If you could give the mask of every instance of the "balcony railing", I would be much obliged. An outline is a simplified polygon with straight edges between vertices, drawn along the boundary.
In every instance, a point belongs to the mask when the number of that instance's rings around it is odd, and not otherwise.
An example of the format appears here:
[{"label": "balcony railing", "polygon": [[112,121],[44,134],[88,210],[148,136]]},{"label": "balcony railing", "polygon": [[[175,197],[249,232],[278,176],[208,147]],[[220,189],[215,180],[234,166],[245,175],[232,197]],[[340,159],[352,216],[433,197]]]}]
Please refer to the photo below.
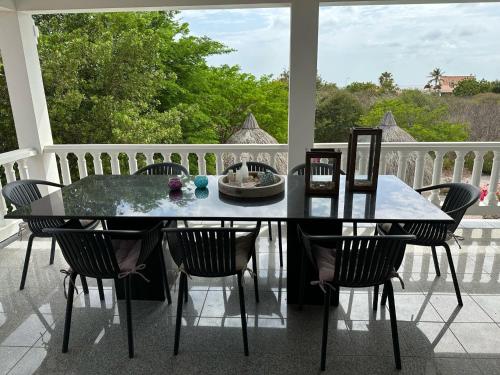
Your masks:
[{"label": "balcony railing", "polygon": [[[117,174],[134,173],[142,165],[163,161],[174,161],[180,163],[193,173],[205,174],[210,173],[220,174],[229,160],[239,160],[243,154],[247,155],[253,160],[265,160],[275,167],[280,167],[279,162],[288,151],[288,144],[233,144],[229,145],[221,144],[214,145],[206,144],[189,145],[185,144],[111,144],[66,144],[46,146],[43,153],[56,154],[61,183],[69,184],[92,173],[99,174]],[[463,181],[479,187],[487,185],[488,192],[484,200],[469,210],[469,214],[486,215],[500,213],[500,208],[496,194],[499,180],[500,158],[500,142],[418,142],[386,143],[382,145],[380,172],[394,174],[416,188],[428,183],[436,184],[447,178],[454,182]],[[22,149],[0,154],[0,181],[8,182],[29,177],[28,159],[37,156],[35,149]],[[368,159],[367,151],[362,145],[358,154],[358,167],[361,172],[366,170]],[[315,147],[337,148],[347,155],[347,143],[329,143],[327,144],[315,144]],[[492,160],[491,174],[487,177],[482,174],[484,161],[487,154]],[[0,227],[7,225],[2,219],[7,210],[4,199],[0,197]],[[464,177],[466,158],[472,165],[472,172],[468,178]],[[433,202],[439,203],[441,197],[435,192],[429,197]],[[453,171],[449,177],[445,176],[443,168],[445,159],[447,163],[447,171]],[[345,170],[346,161],[345,156],[342,160],[342,166]]]}]

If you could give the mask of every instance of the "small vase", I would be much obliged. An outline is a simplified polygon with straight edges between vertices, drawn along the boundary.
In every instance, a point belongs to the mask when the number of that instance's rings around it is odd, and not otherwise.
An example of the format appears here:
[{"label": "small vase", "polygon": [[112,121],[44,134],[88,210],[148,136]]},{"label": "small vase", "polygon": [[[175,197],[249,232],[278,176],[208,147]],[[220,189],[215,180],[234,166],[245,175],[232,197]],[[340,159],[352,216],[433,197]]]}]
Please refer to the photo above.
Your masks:
[{"label": "small vase", "polygon": [[206,188],[208,184],[208,180],[207,176],[201,175],[195,176],[194,183],[197,188]]},{"label": "small vase", "polygon": [[182,187],[182,182],[179,177],[173,177],[169,179],[168,186],[169,187],[171,191],[177,191],[181,189]]}]

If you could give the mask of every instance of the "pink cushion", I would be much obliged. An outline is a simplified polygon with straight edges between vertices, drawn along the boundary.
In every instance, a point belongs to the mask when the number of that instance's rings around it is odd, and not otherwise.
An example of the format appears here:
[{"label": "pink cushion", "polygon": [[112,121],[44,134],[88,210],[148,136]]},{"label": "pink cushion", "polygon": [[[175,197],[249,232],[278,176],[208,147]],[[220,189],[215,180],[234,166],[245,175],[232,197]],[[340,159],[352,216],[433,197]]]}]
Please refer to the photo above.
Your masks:
[{"label": "pink cushion", "polygon": [[317,245],[312,248],[313,255],[317,265],[319,272],[319,281],[332,281],[334,277],[335,271],[335,256],[336,252],[335,249],[322,247]]},{"label": "pink cushion", "polygon": [[122,239],[120,240],[116,239],[112,240],[112,244],[115,250],[115,253],[119,268],[121,272],[127,272],[133,270],[137,265],[140,254],[142,244],[142,240],[128,240]]}]

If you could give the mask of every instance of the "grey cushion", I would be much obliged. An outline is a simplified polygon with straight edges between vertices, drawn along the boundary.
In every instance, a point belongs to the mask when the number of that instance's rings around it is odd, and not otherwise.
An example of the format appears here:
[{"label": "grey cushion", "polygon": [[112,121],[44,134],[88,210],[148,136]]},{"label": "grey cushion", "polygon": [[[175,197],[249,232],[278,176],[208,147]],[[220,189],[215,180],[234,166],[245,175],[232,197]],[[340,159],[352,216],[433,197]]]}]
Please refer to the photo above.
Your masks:
[{"label": "grey cushion", "polygon": [[123,272],[128,272],[134,269],[137,265],[141,250],[142,242],[141,240],[128,240],[122,239],[120,240],[116,239],[111,241],[114,248],[116,257],[120,271]]},{"label": "grey cushion", "polygon": [[332,281],[334,277],[335,273],[335,262],[336,250],[332,248],[328,248],[316,245],[313,245],[312,250],[313,256],[316,262],[319,272],[319,281]]},{"label": "grey cushion", "polygon": [[253,233],[248,233],[248,234],[241,236],[236,237],[235,242],[235,266],[237,271],[240,271],[244,269],[250,259],[254,249],[255,243],[253,236]]}]

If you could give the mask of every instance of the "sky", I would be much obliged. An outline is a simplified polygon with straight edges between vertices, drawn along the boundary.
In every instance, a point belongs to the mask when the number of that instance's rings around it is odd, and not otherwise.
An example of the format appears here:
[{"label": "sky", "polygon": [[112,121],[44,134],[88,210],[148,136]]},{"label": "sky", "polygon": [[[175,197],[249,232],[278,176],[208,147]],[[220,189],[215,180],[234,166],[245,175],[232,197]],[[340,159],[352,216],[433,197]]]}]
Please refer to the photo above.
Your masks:
[{"label": "sky", "polygon": [[[369,81],[376,82],[381,72],[390,71],[400,87],[422,87],[428,80],[429,72],[437,67],[450,75],[466,75],[473,74],[479,79],[484,78],[489,80],[500,79],[500,3],[474,4],[355,6],[325,6],[320,8],[319,46],[318,55],[318,72],[324,80],[343,86],[354,81]],[[289,66],[290,8],[264,8],[260,9],[213,10],[196,10],[182,11],[178,18],[189,23],[193,35],[205,35],[236,50],[230,54],[208,58],[211,65],[234,64],[240,65],[243,71],[252,73],[258,76],[265,74],[278,74]]]}]

